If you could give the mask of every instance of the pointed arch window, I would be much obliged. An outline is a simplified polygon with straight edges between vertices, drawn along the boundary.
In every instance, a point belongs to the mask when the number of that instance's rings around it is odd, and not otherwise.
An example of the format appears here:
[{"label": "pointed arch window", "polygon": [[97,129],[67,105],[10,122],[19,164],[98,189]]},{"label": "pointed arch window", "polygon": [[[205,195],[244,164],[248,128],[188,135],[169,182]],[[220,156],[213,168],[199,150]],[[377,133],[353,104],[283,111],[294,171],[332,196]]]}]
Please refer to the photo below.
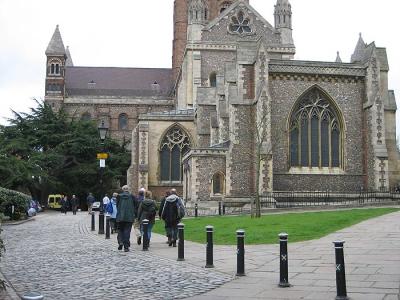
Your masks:
[{"label": "pointed arch window", "polygon": [[119,130],[127,130],[128,128],[128,118],[127,114],[123,113],[119,115],[118,122],[118,126]]},{"label": "pointed arch window", "polygon": [[216,72],[212,72],[209,76],[209,81],[210,87],[216,87],[217,83],[216,74]]},{"label": "pointed arch window", "polygon": [[219,172],[218,172],[214,174],[212,180],[212,187],[213,195],[220,195],[224,194],[225,186],[225,177],[223,173]]},{"label": "pointed arch window", "polygon": [[317,88],[313,88],[299,100],[294,108],[290,118],[289,143],[290,167],[309,167],[313,168],[332,167],[342,167],[342,160],[343,146],[342,141],[343,129],[341,125],[340,116],[337,110],[330,99],[321,91]]},{"label": "pointed arch window", "polygon": [[168,181],[173,182],[182,181],[182,158],[190,149],[190,141],[189,137],[184,130],[183,130],[177,125],[175,125],[167,132],[163,138],[159,151],[160,151],[160,177],[161,181]]}]

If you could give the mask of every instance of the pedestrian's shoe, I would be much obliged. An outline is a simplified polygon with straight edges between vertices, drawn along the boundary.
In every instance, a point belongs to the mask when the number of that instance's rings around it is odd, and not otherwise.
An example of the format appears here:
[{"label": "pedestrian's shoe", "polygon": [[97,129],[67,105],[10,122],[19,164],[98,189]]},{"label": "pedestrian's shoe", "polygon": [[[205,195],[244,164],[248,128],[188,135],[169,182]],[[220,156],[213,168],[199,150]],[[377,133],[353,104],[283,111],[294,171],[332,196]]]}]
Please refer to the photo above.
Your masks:
[{"label": "pedestrian's shoe", "polygon": [[123,246],[124,245],[119,245],[118,248],[118,250],[122,250]]},{"label": "pedestrian's shoe", "polygon": [[140,235],[137,239],[137,244],[140,245],[141,245],[141,239]]},{"label": "pedestrian's shoe", "polygon": [[173,247],[176,247],[176,240],[173,240],[172,243]]},{"label": "pedestrian's shoe", "polygon": [[124,252],[129,252],[129,248],[125,247],[124,250]]}]

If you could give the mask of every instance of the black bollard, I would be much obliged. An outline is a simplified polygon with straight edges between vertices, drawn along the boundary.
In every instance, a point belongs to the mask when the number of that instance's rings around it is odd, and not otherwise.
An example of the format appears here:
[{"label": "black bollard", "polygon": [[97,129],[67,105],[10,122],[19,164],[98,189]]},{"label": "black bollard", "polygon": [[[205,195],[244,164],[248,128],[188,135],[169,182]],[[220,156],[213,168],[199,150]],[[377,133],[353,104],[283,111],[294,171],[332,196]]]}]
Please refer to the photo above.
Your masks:
[{"label": "black bollard", "polygon": [[288,253],[287,249],[288,235],[287,233],[281,233],[280,235],[279,233],[280,247],[280,278],[279,287],[290,287],[290,285],[288,279]]},{"label": "black bollard", "polygon": [[99,213],[99,227],[98,234],[104,234],[104,214],[101,210]]},{"label": "black bollard", "polygon": [[196,202],[195,207],[195,216],[197,219],[198,215],[198,205]]},{"label": "black bollard", "polygon": [[213,233],[214,227],[210,225],[206,226],[206,235],[207,239],[206,252],[206,264],[205,268],[214,268],[213,261]]},{"label": "black bollard", "polygon": [[177,225],[178,229],[178,240],[179,238],[178,245],[178,261],[184,261],[184,224],[182,223],[180,223]]},{"label": "black bollard", "polygon": [[93,212],[91,212],[91,231],[95,231],[95,213]]},{"label": "black bollard", "polygon": [[148,219],[144,219],[142,222],[143,230],[143,246],[142,250],[144,251],[148,251],[149,244],[148,233],[148,227],[149,221]]},{"label": "black bollard", "polygon": [[336,270],[336,281],[337,295],[335,299],[338,300],[344,300],[348,299],[347,295],[346,284],[345,272],[344,253],[343,247],[344,241],[334,241],[335,252]]},{"label": "black bollard", "polygon": [[245,254],[244,243],[245,231],[243,230],[238,230],[236,231],[237,235],[237,271],[236,276],[245,276]]},{"label": "black bollard", "polygon": [[110,216],[106,216],[106,230],[105,239],[110,239]]},{"label": "black bollard", "polygon": [[218,203],[218,213],[220,217],[222,214],[222,204],[220,200]]}]

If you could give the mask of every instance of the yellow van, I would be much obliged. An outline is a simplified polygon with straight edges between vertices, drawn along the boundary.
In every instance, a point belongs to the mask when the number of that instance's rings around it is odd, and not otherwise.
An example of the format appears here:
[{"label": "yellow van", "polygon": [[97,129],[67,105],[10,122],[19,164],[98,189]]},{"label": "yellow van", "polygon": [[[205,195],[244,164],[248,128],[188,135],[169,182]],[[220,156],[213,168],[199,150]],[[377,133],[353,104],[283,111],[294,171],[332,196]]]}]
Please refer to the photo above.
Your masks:
[{"label": "yellow van", "polygon": [[61,207],[61,201],[63,197],[61,194],[53,194],[48,196],[48,200],[47,204],[48,208],[55,209],[60,209]]}]

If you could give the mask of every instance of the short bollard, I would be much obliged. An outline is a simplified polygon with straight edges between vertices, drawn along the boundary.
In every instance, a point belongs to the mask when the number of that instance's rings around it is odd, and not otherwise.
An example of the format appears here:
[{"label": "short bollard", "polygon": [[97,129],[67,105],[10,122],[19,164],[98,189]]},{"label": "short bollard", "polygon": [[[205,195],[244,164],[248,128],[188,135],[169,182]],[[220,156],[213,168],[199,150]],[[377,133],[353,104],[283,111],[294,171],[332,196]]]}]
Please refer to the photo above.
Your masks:
[{"label": "short bollard", "polygon": [[344,300],[348,299],[347,295],[346,284],[345,272],[344,253],[343,247],[344,241],[334,241],[335,252],[336,270],[336,281],[337,295],[335,299],[338,300]]},{"label": "short bollard", "polygon": [[44,296],[42,295],[38,292],[29,292],[27,293],[23,295],[22,295],[21,299],[24,300],[40,300],[44,299]]},{"label": "short bollard", "polygon": [[236,231],[237,235],[237,271],[236,276],[245,276],[245,254],[244,243],[245,231],[243,230],[238,230]]},{"label": "short bollard", "polygon": [[290,287],[290,285],[288,281],[288,253],[287,249],[288,235],[287,233],[281,233],[280,235],[279,233],[280,247],[280,278],[279,287]]},{"label": "short bollard", "polygon": [[106,230],[105,239],[110,239],[110,216],[106,216]]},{"label": "short bollard", "polygon": [[148,219],[144,219],[142,222],[143,230],[143,246],[142,250],[144,251],[148,251],[149,244],[148,233],[148,227],[149,221]]},{"label": "short bollard", "polygon": [[206,227],[207,242],[206,249],[206,264],[205,268],[214,268],[213,261],[213,233],[214,227],[210,225],[209,225],[207,226]]},{"label": "short bollard", "polygon": [[198,205],[196,202],[195,207],[195,216],[197,219],[198,215]]},{"label": "short bollard", "polygon": [[220,200],[218,203],[218,213],[220,217],[222,214],[222,204]]},{"label": "short bollard", "polygon": [[91,212],[91,231],[95,231],[95,213],[93,212]]},{"label": "short bollard", "polygon": [[178,240],[179,238],[178,245],[178,261],[184,261],[184,224],[182,223],[180,223],[177,225],[178,229]]},{"label": "short bollard", "polygon": [[104,214],[101,210],[99,213],[99,227],[98,234],[104,234]]}]

